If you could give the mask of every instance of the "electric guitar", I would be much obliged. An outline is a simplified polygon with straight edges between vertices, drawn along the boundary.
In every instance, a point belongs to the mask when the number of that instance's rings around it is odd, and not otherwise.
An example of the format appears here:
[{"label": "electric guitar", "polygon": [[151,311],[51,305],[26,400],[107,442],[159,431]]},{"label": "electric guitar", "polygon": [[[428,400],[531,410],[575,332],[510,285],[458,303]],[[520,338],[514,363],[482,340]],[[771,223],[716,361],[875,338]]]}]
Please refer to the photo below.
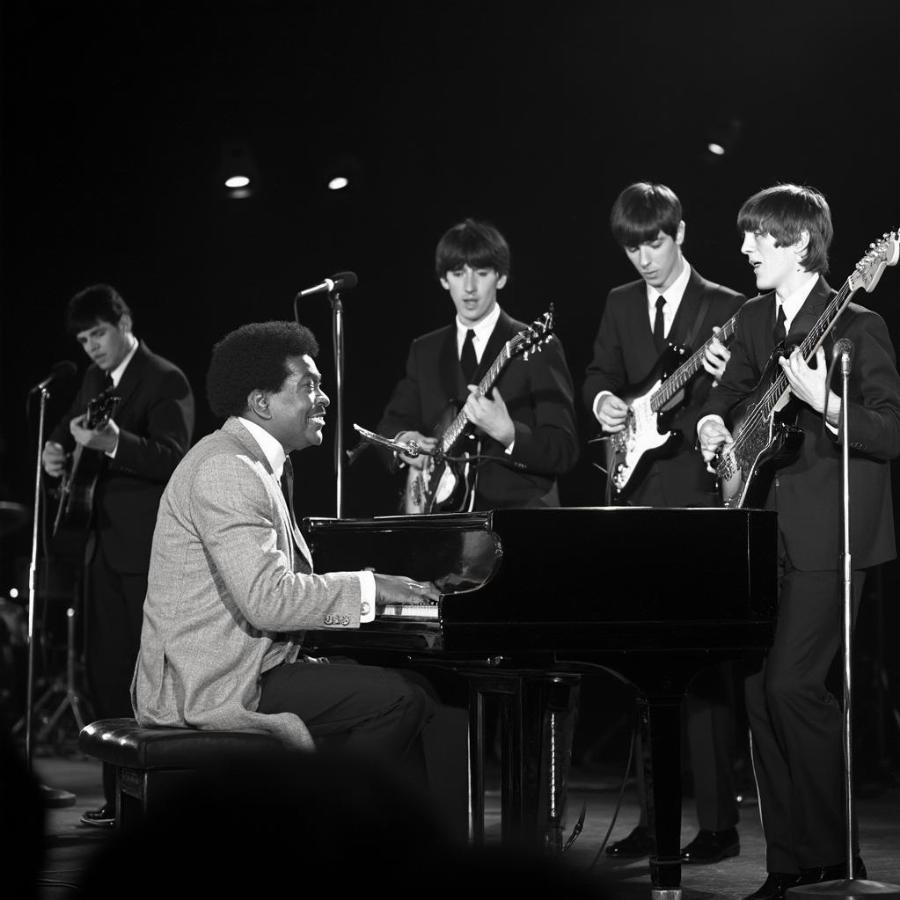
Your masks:
[{"label": "electric guitar", "polygon": [[[441,511],[464,511],[474,497],[474,474],[477,467],[471,457],[478,455],[480,442],[476,441],[476,451],[461,453],[459,459],[449,459],[448,455],[465,435],[472,435],[472,429],[464,411],[450,406],[444,413],[436,429],[437,445],[433,455],[425,457],[422,468],[409,467],[402,503],[402,511],[407,514],[425,514]],[[507,341],[479,383],[478,390],[483,394],[488,392],[507,363],[516,356],[523,355],[526,360],[533,352],[539,352],[553,336],[554,314],[551,309]]]},{"label": "electric guitar", "polygon": [[[773,471],[796,455],[804,434],[791,420],[789,382],[777,362],[784,345],[779,345],[768,362],[759,383],[744,405],[745,414],[737,416],[733,444],[725,450],[721,450],[715,459],[715,471],[720,483],[724,504],[728,508],[761,507],[764,503]],[[895,265],[900,257],[900,238],[895,230],[873,244],[829,303],[799,347],[804,360],[809,362],[857,290],[873,291],[886,267]]]},{"label": "electric guitar", "polygon": [[[57,491],[58,503],[52,530],[53,540],[57,542],[85,537],[92,517],[94,495],[104,456],[98,451],[89,449],[78,443],[73,451],[70,468],[63,475]],[[119,397],[104,391],[88,403],[84,427],[94,429],[104,427],[112,417],[120,401]]]},{"label": "electric guitar", "polygon": [[705,352],[716,337],[724,344],[733,336],[739,311],[722,325],[720,331],[709,339],[687,359],[679,364],[688,351],[679,345],[669,344],[648,376],[639,384],[627,388],[619,395],[628,405],[623,431],[593,439],[591,443],[602,441],[606,446],[606,469],[608,480],[608,499],[610,503],[621,503],[634,491],[654,460],[672,453],[682,439],[681,432],[668,430],[668,423],[674,412],[684,401],[688,384],[702,368]]}]

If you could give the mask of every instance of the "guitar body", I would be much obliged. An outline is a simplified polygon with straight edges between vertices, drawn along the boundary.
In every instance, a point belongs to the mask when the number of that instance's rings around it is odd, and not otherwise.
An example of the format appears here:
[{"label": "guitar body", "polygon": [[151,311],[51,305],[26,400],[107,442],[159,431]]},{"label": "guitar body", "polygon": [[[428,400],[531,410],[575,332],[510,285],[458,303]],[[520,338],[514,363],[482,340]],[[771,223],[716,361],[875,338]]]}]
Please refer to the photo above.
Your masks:
[{"label": "guitar body", "polygon": [[[71,466],[63,476],[57,491],[58,503],[52,529],[52,541],[55,552],[74,561],[81,561],[93,514],[94,497],[99,477],[105,465],[105,454],[78,445],[73,452]],[[104,392],[89,403],[86,418],[86,427],[96,429],[104,426],[113,415],[120,398],[108,395]]]},{"label": "guitar body", "polygon": [[802,430],[795,425],[796,406],[787,393],[782,395],[772,412],[765,416],[758,414],[759,399],[768,389],[777,370],[777,359],[783,351],[779,346],[773,354],[757,387],[752,394],[742,405],[743,412],[739,412],[734,430],[735,446],[723,456],[720,472],[721,492],[725,508],[763,508],[776,470],[796,458],[804,437]]},{"label": "guitar body", "polygon": [[606,442],[606,470],[608,474],[608,498],[611,503],[622,503],[634,492],[654,460],[672,455],[683,440],[680,432],[669,430],[668,425],[675,411],[684,402],[685,390],[679,390],[663,410],[654,410],[652,400],[670,374],[680,366],[687,351],[683,347],[669,345],[660,357],[650,374],[639,385],[628,388],[620,395],[629,406],[623,430],[609,436]]},{"label": "guitar body", "polygon": [[[477,455],[477,448],[468,449],[464,446],[458,455],[464,458],[462,462],[452,462],[443,457],[425,456],[422,468],[409,467],[401,507],[403,513],[419,515],[441,512],[459,512],[468,510],[474,496],[475,480],[475,465],[468,462],[468,456]],[[442,416],[435,431],[438,440],[457,415],[456,407],[451,404]],[[462,438],[462,444],[477,443],[473,434],[469,433]]]}]

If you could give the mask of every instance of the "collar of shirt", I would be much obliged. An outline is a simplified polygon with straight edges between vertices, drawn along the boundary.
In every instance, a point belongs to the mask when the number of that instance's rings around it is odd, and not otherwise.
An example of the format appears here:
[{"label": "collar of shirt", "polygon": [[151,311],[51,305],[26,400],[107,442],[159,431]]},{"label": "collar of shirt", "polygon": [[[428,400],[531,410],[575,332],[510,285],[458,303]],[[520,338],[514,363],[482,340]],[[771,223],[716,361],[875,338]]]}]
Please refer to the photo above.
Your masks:
[{"label": "collar of shirt", "polygon": [[286,455],[280,442],[263,428],[256,423],[239,416],[238,419],[247,429],[263,451],[273,471],[276,481],[280,482]]},{"label": "collar of shirt", "polygon": [[683,259],[683,267],[681,272],[675,280],[666,290],[662,292],[647,284],[647,297],[651,328],[655,320],[656,310],[656,301],[659,296],[664,296],[666,302],[663,308],[663,313],[665,333],[668,334],[685,292],[692,270],[686,259]]},{"label": "collar of shirt", "polygon": [[783,299],[776,294],[776,319],[777,315],[778,306],[783,307],[785,315],[785,334],[789,333],[792,322],[795,317],[813,289],[819,278],[818,273],[811,273],[809,279],[802,284],[798,289]]},{"label": "collar of shirt", "polygon": [[494,308],[487,316],[474,326],[465,325],[456,316],[457,336],[457,354],[461,356],[462,348],[466,335],[470,327],[474,330],[473,345],[478,362],[480,363],[484,350],[498,320],[501,312],[499,304],[495,304]]},{"label": "collar of shirt", "polygon": [[118,386],[127,367],[137,350],[139,343],[135,338],[133,345],[121,363],[113,370],[109,373],[114,387]]}]

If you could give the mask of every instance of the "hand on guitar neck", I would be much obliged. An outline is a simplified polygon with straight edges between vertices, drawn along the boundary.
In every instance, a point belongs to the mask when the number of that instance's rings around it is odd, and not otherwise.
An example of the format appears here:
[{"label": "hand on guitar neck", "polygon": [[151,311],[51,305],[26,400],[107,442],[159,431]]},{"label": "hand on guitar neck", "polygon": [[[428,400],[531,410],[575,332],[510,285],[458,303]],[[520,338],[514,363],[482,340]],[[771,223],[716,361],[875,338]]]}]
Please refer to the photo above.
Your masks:
[{"label": "hand on guitar neck", "polygon": [[470,392],[463,409],[467,418],[470,422],[506,448],[512,443],[515,437],[515,426],[499,391],[495,388],[484,394],[477,385],[471,384],[467,386]]},{"label": "hand on guitar neck", "polygon": [[111,453],[117,448],[119,428],[111,418],[99,424],[95,427],[91,427],[91,422],[87,413],[70,421],[70,432],[77,444],[93,450],[105,453]]}]

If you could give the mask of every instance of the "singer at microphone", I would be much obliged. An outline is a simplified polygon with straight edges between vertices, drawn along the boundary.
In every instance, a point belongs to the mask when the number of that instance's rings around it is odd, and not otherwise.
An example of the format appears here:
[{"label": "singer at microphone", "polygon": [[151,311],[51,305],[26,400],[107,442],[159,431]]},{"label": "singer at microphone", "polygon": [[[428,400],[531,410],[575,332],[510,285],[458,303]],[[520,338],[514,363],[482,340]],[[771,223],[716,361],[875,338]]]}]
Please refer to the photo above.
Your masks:
[{"label": "singer at microphone", "polygon": [[325,278],[322,282],[309,288],[301,290],[297,296],[301,298],[321,293],[337,293],[355,288],[359,282],[356,274],[350,271],[343,271],[335,274],[329,278]]}]

